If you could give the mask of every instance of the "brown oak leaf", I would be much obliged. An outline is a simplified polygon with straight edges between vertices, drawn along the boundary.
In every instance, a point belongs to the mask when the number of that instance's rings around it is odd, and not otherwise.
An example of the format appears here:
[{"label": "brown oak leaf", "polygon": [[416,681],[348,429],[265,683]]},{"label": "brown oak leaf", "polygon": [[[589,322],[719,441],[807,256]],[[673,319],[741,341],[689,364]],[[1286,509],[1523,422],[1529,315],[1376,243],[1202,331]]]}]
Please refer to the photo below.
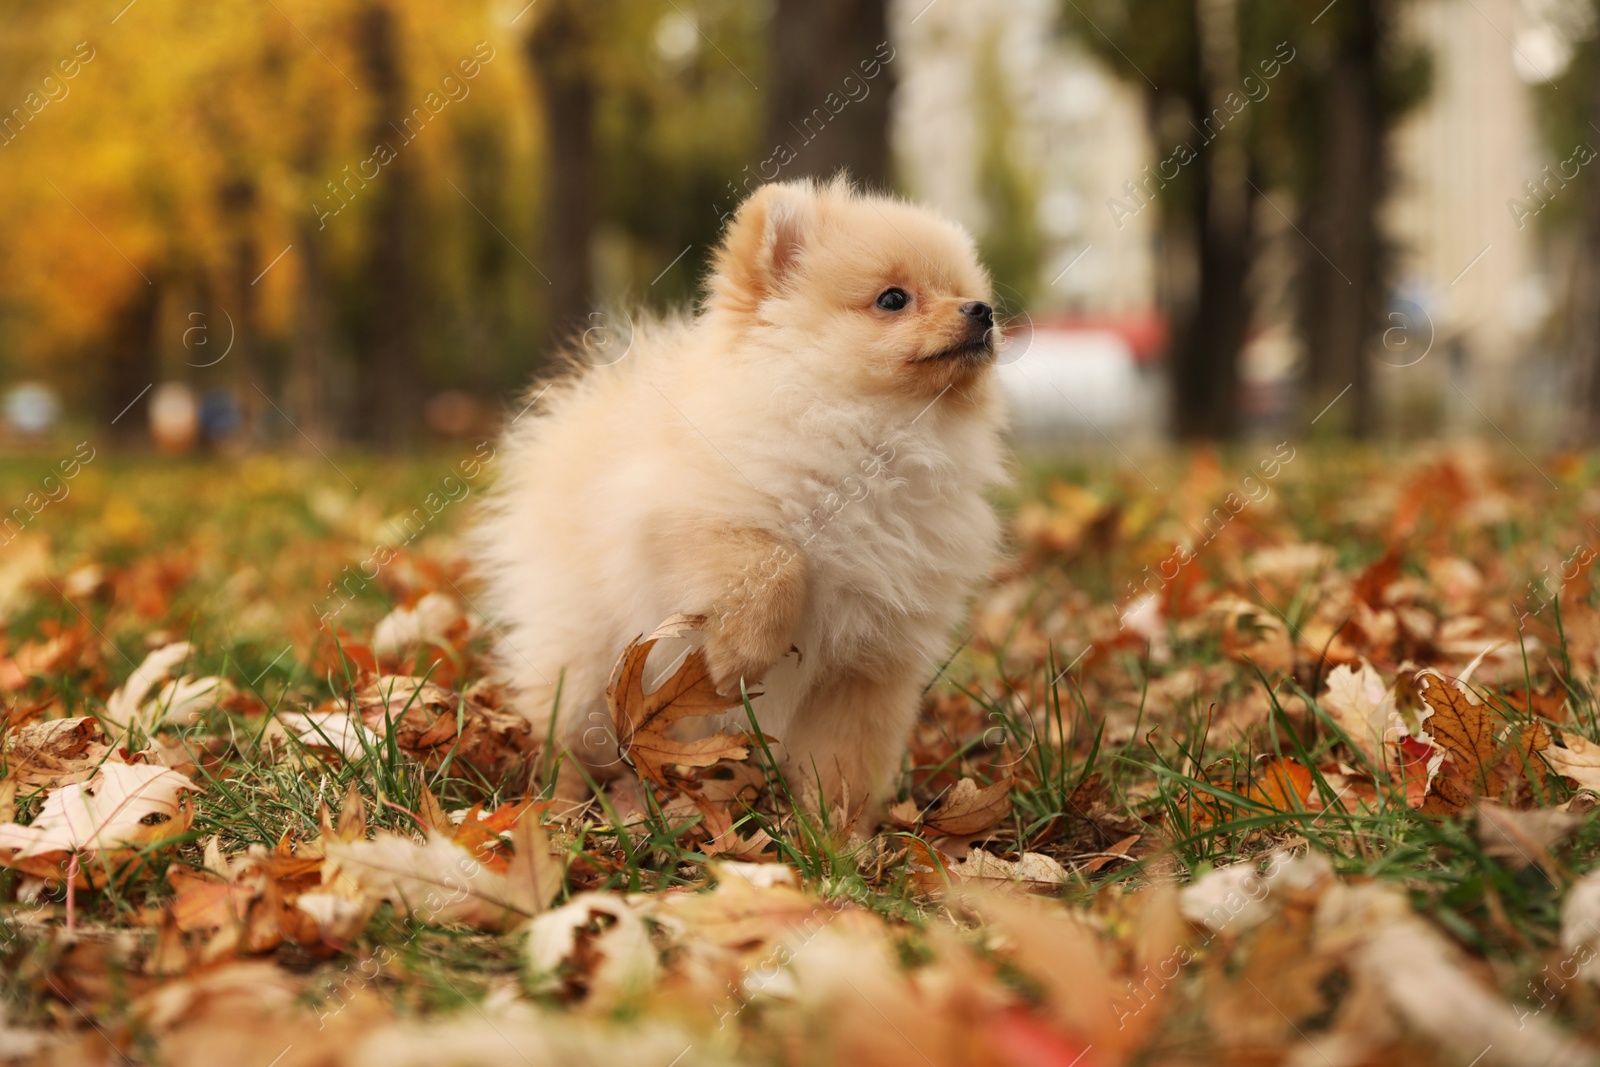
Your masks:
[{"label": "brown oak leaf", "polygon": [[1449,753],[1451,760],[1431,782],[1421,810],[1428,813],[1442,814],[1459,812],[1475,795],[1497,797],[1504,787],[1504,779],[1495,768],[1498,761],[1494,727],[1485,708],[1472,702],[1464,691],[1448,684],[1435,674],[1424,673],[1422,698],[1434,713],[1424,720],[1424,728],[1438,745]]}]

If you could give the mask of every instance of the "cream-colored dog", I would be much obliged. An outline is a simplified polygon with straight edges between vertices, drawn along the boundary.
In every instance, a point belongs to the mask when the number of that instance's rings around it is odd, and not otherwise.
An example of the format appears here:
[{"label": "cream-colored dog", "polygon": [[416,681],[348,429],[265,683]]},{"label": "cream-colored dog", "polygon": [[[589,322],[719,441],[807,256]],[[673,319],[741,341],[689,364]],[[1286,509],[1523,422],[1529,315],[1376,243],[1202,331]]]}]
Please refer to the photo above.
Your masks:
[{"label": "cream-colored dog", "polygon": [[964,230],[926,210],[892,199],[862,195],[838,181],[766,184],[740,206],[717,253],[706,305],[697,317],[639,327],[625,358],[558,379],[507,433],[499,483],[476,535],[476,564],[503,639],[499,658],[525,713],[547,728],[560,684],[557,736],[593,772],[620,763],[603,705],[608,677],[621,649],[674,613],[704,614],[706,657],[720,691],[737,693],[741,679],[764,693],[752,704],[763,732],[778,738],[792,783],[855,806],[892,789],[923,689],[950,643],[966,596],[997,553],[998,524],[984,493],[1004,478],[1001,407],[991,370],[997,340],[987,277]]}]

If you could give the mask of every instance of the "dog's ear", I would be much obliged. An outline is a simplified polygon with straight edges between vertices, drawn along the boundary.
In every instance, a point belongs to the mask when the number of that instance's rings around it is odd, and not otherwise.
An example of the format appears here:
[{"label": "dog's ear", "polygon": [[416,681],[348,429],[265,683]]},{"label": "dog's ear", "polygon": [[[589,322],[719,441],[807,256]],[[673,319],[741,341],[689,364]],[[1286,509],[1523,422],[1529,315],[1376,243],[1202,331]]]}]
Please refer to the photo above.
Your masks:
[{"label": "dog's ear", "polygon": [[744,201],[728,225],[726,235],[715,256],[711,292],[713,305],[750,314],[766,299],[781,290],[794,273],[817,224],[817,196],[810,181],[765,184]]}]

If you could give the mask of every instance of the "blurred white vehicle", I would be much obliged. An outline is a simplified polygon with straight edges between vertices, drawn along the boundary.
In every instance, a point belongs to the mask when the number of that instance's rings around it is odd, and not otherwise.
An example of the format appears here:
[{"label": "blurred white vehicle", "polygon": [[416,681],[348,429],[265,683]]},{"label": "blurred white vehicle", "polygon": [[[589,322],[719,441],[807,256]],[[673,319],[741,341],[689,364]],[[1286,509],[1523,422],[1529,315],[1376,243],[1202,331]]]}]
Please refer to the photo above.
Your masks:
[{"label": "blurred white vehicle", "polygon": [[1150,438],[1160,430],[1161,390],[1154,369],[1141,369],[1129,340],[1113,330],[1040,328],[1011,340],[998,361],[999,379],[1011,413],[1013,433],[1018,442],[1081,439],[1115,443]]}]

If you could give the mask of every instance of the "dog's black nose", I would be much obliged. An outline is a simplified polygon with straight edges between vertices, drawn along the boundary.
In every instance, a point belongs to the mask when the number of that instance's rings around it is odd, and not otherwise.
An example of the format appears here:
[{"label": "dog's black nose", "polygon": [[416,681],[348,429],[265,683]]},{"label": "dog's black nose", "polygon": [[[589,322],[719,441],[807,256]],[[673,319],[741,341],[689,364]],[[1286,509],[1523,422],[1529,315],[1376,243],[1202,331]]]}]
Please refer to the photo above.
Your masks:
[{"label": "dog's black nose", "polygon": [[974,301],[961,305],[959,312],[974,319],[986,329],[993,328],[994,324],[993,309],[989,303],[978,301]]}]

